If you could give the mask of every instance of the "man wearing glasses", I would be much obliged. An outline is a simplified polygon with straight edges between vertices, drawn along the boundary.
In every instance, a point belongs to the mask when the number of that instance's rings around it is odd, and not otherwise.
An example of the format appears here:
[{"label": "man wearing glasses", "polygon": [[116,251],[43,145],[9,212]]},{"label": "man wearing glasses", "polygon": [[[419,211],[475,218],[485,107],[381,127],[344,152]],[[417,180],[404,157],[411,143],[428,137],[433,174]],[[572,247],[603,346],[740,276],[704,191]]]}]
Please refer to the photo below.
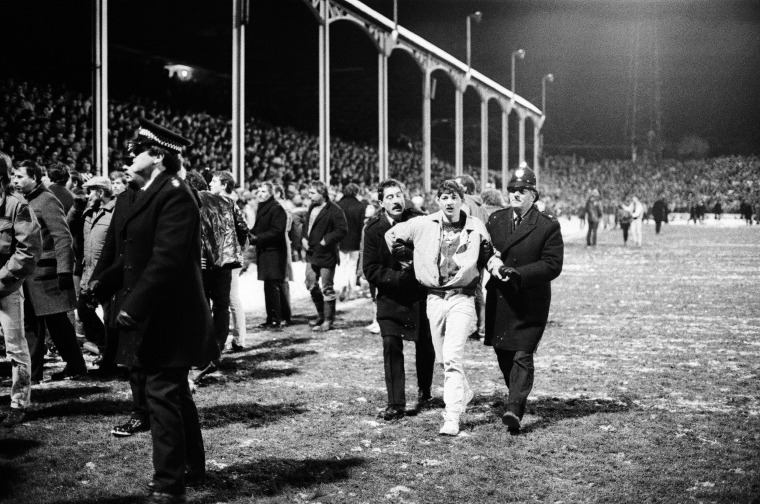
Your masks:
[{"label": "man wearing glasses", "polygon": [[547,323],[551,297],[550,281],[558,277],[562,269],[564,246],[559,223],[556,218],[541,212],[534,205],[539,196],[534,172],[528,168],[519,168],[513,175],[508,185],[510,208],[494,212],[488,220],[486,227],[492,239],[493,247],[503,263],[499,270],[499,279],[493,278],[487,283],[485,344],[494,347],[509,393],[506,412],[502,416],[503,423],[513,432],[519,431],[528,396],[533,386],[534,374],[533,355],[537,348]]}]

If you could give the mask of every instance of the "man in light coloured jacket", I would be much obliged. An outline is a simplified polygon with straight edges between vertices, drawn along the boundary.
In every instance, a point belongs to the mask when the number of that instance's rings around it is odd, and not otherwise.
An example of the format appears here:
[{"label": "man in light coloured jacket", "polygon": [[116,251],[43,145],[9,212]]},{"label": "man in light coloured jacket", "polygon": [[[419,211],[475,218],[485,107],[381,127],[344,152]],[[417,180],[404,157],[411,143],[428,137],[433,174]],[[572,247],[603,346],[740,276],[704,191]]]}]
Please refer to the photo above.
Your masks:
[{"label": "man in light coloured jacket", "polygon": [[24,279],[34,271],[42,250],[40,226],[34,214],[22,199],[14,195],[11,183],[11,158],[0,151],[0,326],[2,326],[7,358],[11,361],[12,375],[10,410],[1,423],[5,427],[12,428],[25,420],[25,409],[29,406],[31,385],[31,358],[24,330],[24,303],[21,288]]},{"label": "man in light coloured jacket", "polygon": [[[83,214],[83,271],[81,279],[81,289],[86,290],[99,259],[106,241],[108,228],[111,222],[116,202],[112,196],[111,183],[108,177],[97,176],[92,178],[83,185],[88,197],[88,205]],[[115,354],[116,346],[115,341],[109,341],[116,337],[114,331],[109,331],[96,313],[91,297],[80,295],[77,305],[77,311],[84,328],[86,339],[97,345],[100,355],[98,361],[99,369],[97,374],[108,375],[116,371]],[[105,303],[103,308],[105,313],[109,313],[110,303]]]},{"label": "man in light coloured jacket", "polygon": [[401,261],[412,261],[416,278],[428,290],[427,311],[437,361],[444,367],[444,380],[445,420],[439,434],[455,436],[459,433],[460,418],[474,395],[464,373],[464,350],[467,339],[477,328],[477,315],[475,305],[475,294],[480,285],[481,272],[485,266],[491,274],[500,278],[498,270],[503,264],[494,253],[490,237],[482,221],[462,211],[463,189],[455,180],[446,180],[438,189],[438,204],[441,211],[397,224],[387,231],[385,238],[395,257]]}]

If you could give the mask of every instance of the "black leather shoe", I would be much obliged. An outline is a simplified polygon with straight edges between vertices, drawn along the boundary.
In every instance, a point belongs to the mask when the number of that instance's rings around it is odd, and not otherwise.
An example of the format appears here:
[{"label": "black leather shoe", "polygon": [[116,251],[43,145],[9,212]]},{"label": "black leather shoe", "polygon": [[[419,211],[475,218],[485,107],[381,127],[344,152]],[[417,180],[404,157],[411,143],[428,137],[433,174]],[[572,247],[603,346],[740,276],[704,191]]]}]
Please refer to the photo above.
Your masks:
[{"label": "black leather shoe", "polygon": [[520,431],[520,419],[514,412],[508,411],[503,414],[502,419],[503,424],[506,425],[509,431],[516,432]]},{"label": "black leather shoe", "polygon": [[88,374],[87,368],[81,369],[72,369],[67,365],[63,370],[58,372],[52,373],[50,377],[50,381],[60,381],[68,379],[73,380],[78,380],[85,379]]},{"label": "black leather shoe", "polygon": [[116,437],[128,437],[138,432],[142,432],[150,430],[150,425],[148,421],[135,418],[130,418],[127,422],[121,425],[114,426],[110,433]]},{"label": "black leather shoe", "polygon": [[405,415],[405,411],[404,408],[400,408],[392,406],[388,406],[387,408],[378,415],[378,417],[386,421],[390,421],[402,419]]},{"label": "black leather shoe", "polygon": [[406,414],[412,416],[417,414],[424,409],[430,408],[432,404],[433,397],[429,391],[420,391],[415,402],[411,408],[407,409]]},{"label": "black leather shoe", "polygon": [[153,492],[143,500],[143,504],[183,504],[187,502],[185,494],[179,495],[169,494],[165,493],[157,492]]},{"label": "black leather shoe", "polygon": [[[201,473],[192,471],[187,471],[185,474],[185,486],[188,488],[197,488],[202,486],[205,484],[206,480],[205,472]],[[148,489],[151,491],[155,491],[155,482],[151,480],[147,485]]]}]

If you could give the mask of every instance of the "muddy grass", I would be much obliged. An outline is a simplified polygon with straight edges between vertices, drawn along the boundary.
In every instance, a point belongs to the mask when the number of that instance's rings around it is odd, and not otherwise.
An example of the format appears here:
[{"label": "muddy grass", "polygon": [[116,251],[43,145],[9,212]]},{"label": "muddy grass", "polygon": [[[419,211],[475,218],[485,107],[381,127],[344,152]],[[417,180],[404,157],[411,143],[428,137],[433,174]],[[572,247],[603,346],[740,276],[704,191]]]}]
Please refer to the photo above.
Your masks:
[{"label": "muddy grass", "polygon": [[[645,226],[644,248],[622,248],[619,232],[601,234],[597,249],[569,242],[562,276],[554,283],[551,319],[536,360],[536,382],[522,434],[511,437],[500,422],[506,391],[491,349],[470,341],[465,352],[468,377],[477,394],[465,418],[462,433],[455,438],[438,437],[443,405],[390,424],[375,418],[385,403],[380,339],[362,329],[372,318],[371,301],[364,299],[341,304],[337,330],[314,336],[305,321],[312,308],[304,302],[295,307],[299,324],[279,332],[260,332],[252,328],[262,320],[258,313],[248,317],[253,347],[245,353],[226,355],[222,371],[210,376],[196,394],[206,441],[209,482],[205,488],[187,492],[190,503],[532,502],[732,502],[752,503],[760,496],[760,246],[760,228],[666,227],[659,237]],[[111,426],[124,420],[130,407],[127,382],[68,382],[40,386],[33,391],[34,410],[28,423],[12,431],[0,431],[0,501],[16,503],[128,503],[140,498],[151,475],[149,435],[116,440],[109,433]],[[407,391],[414,395],[414,346],[407,345]],[[0,388],[0,404],[7,408],[9,390]],[[442,377],[436,372],[435,394],[441,396]]]}]

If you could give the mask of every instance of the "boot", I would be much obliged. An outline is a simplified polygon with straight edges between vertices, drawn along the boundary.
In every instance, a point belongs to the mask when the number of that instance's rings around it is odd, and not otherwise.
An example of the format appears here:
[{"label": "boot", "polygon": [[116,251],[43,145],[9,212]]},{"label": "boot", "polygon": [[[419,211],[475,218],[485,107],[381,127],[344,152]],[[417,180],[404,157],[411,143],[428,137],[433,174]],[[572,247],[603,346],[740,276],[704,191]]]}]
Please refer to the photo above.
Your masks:
[{"label": "boot", "polygon": [[324,309],[324,319],[323,323],[312,328],[314,331],[323,332],[328,331],[332,329],[335,318],[336,300],[325,302]]},{"label": "boot", "polygon": [[309,325],[313,327],[312,328],[320,326],[324,323],[325,319],[325,308],[324,297],[319,289],[313,289],[310,293],[318,313],[318,318],[315,320],[309,321]]}]

